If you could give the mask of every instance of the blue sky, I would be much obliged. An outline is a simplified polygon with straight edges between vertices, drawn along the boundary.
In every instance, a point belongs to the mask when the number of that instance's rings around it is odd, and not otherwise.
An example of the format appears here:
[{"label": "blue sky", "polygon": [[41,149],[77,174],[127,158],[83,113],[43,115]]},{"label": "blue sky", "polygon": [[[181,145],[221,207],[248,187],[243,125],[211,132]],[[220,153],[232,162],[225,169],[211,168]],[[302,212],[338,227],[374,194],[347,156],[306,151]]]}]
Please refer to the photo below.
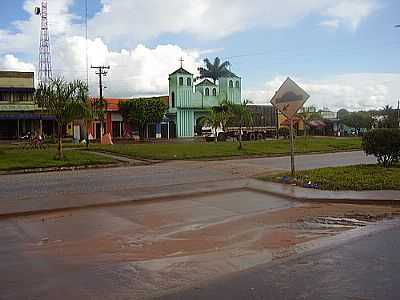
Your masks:
[{"label": "blue sky", "polygon": [[[185,67],[194,72],[204,56],[212,58],[218,56],[231,61],[233,71],[244,78],[244,96],[258,103],[266,102],[286,76],[291,76],[312,93],[311,103],[321,107],[358,109],[379,107],[387,103],[393,105],[400,96],[400,29],[395,29],[394,25],[400,23],[400,2],[395,0],[320,0],[283,0],[279,3],[271,0],[228,1],[222,0],[204,0],[202,6],[181,0],[149,0],[145,2],[137,0],[89,0],[89,53],[91,63],[103,63],[113,65],[109,80],[109,96],[128,97],[141,94],[167,94],[167,76],[178,64],[179,56],[185,56]],[[83,54],[85,49],[83,22],[85,4],[83,0],[53,0],[49,3],[53,64],[57,72],[69,78],[77,77],[84,78],[86,66]],[[38,4],[40,0],[3,0],[0,17],[0,68],[34,68],[37,64],[38,32],[38,19],[31,15],[31,8]],[[95,88],[95,79],[91,74],[91,83]],[[14,22],[23,21],[22,25]]]}]

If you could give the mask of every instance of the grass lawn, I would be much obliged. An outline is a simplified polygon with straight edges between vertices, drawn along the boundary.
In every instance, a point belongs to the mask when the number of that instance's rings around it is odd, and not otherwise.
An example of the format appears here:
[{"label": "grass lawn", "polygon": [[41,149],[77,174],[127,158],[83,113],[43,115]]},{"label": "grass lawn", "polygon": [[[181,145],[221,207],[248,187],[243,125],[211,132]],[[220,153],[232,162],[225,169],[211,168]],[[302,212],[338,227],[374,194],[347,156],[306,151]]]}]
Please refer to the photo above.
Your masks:
[{"label": "grass lawn", "polygon": [[72,150],[64,152],[65,158],[62,162],[54,159],[56,152],[56,148],[50,148],[46,150],[25,150],[15,147],[7,147],[2,145],[0,148],[0,171],[4,171],[24,169],[42,168],[49,167],[87,166],[90,165],[114,163],[115,161],[109,158],[97,155],[89,152]]},{"label": "grass lawn", "polygon": [[[359,165],[355,166],[326,168],[303,171],[296,172],[296,179],[302,182],[306,182],[310,181],[315,184],[319,184],[322,190],[352,190],[356,191],[369,190],[400,190],[400,165],[394,166],[390,168],[385,168],[375,165]],[[271,181],[278,181],[283,176],[289,174],[282,174],[278,175],[259,178],[261,179]]]},{"label": "grass lawn", "polygon": [[[135,158],[156,159],[166,160],[177,159],[202,159],[217,158],[239,156],[267,156],[288,155],[289,149],[289,140],[272,140],[270,141],[244,142],[244,148],[239,152],[237,142],[212,143],[183,143],[153,144],[126,144],[104,145],[91,145],[90,148],[128,156]],[[357,150],[361,149],[361,139],[357,138],[300,138],[296,138],[296,153],[324,152],[331,152],[353,150]]]}]

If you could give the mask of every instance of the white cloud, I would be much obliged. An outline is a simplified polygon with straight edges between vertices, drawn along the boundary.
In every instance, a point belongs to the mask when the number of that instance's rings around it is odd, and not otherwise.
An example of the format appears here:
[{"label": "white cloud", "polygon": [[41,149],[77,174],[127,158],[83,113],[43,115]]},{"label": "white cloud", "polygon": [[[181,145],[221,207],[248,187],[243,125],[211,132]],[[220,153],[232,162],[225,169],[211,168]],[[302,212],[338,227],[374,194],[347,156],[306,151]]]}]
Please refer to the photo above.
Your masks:
[{"label": "white cloud", "polygon": [[[88,42],[89,66],[110,65],[111,68],[105,79],[106,90],[105,95],[111,97],[131,97],[135,95],[162,94],[168,94],[168,74],[179,67],[179,59],[183,57],[185,69],[195,73],[199,64],[199,52],[195,50],[186,50],[174,45],[160,45],[154,48],[148,48],[141,44],[132,49],[124,49],[118,52],[110,50],[107,46],[100,38]],[[59,50],[55,59],[63,63],[55,67],[56,73],[64,74],[67,79],[77,78],[86,79],[86,43],[84,38],[77,36],[73,37],[68,37],[59,40],[57,46]],[[97,78],[93,70],[90,70],[90,84],[92,94],[97,95]]]},{"label": "white cloud", "polygon": [[[400,93],[400,74],[384,73],[363,73],[359,74],[347,74],[325,79],[310,80],[298,78],[293,79],[311,95],[307,105],[314,105],[320,108],[328,107],[333,110],[344,108],[351,110],[364,110],[382,107],[387,104],[391,105],[395,104]],[[262,89],[254,90],[248,90],[244,92],[244,96],[257,103],[268,103],[274,94],[286,78],[286,76],[278,76],[267,82]]]},{"label": "white cloud", "polygon": [[337,19],[332,19],[330,20],[326,20],[321,22],[320,25],[326,27],[332,28],[334,29],[338,29],[340,25],[340,21]]},{"label": "white cloud", "polygon": [[[256,26],[273,27],[282,27],[289,26],[310,15],[320,15],[323,19],[320,24],[331,27],[348,26],[353,29],[357,28],[361,22],[377,8],[374,0],[356,0],[352,1],[338,0],[216,0],[145,0],[101,0],[103,7],[89,22],[90,41],[88,41],[90,65],[108,64],[112,66],[105,84],[109,86],[104,94],[115,97],[126,97],[145,94],[166,94],[168,84],[167,75],[178,66],[178,60],[182,55],[185,59],[185,67],[194,73],[200,63],[199,56],[221,49],[202,50],[183,49],[176,45],[159,45],[149,49],[137,41],[143,41],[165,34],[175,34],[186,33],[196,37],[211,39],[218,39]],[[49,4],[49,24],[51,35],[54,74],[62,74],[69,79],[75,78],[86,79],[86,61],[85,54],[86,42],[83,36],[82,20],[70,12],[75,0],[51,0]],[[40,17],[33,15],[34,7],[40,5],[40,0],[25,0],[24,10],[29,13],[29,19],[13,22],[15,31],[0,30],[0,56],[2,68],[32,69],[33,65],[28,62],[22,62],[17,54],[22,54],[26,57],[31,57],[30,61],[36,61],[38,53]],[[323,95],[332,95],[332,89],[339,95],[360,99],[345,81],[334,85],[336,79],[331,82],[309,82],[311,88],[320,89],[321,99],[325,99]],[[372,88],[370,102],[380,103],[386,90],[387,85],[371,84]],[[90,69],[90,83],[92,93],[96,93],[96,77]],[[267,96],[264,91],[251,91],[247,93],[257,99]],[[366,87],[360,86],[361,91],[367,91]]]},{"label": "white cloud", "polygon": [[[40,7],[41,0],[25,0],[23,8],[29,15],[29,18],[25,20],[18,20],[13,22],[15,29],[15,31],[0,30],[0,54],[5,52],[24,53],[29,53],[37,56],[40,34],[40,16],[36,16],[34,13],[34,7]],[[69,7],[73,4],[74,0],[54,0],[50,2],[48,10],[50,34],[51,34],[50,39],[55,38],[55,40],[58,36],[72,32],[73,28],[72,21],[79,19],[69,12]]]},{"label": "white cloud", "polygon": [[[89,22],[89,30],[90,38],[94,39],[99,37],[115,50],[124,47],[134,47],[140,42],[166,34],[175,34],[186,33],[206,39],[217,39],[223,37],[258,26],[271,27],[283,27],[295,24],[300,20],[311,15],[320,15],[325,19],[320,22],[325,26],[336,27],[347,25],[354,29],[378,7],[375,0],[276,0],[203,0],[199,1],[177,0],[166,1],[162,0],[101,0],[102,8]],[[0,54],[6,52],[37,52],[39,37],[40,17],[33,14],[35,6],[40,6],[40,0],[25,0],[23,9],[30,14],[27,20],[18,20],[13,23],[15,30],[11,31],[0,29]],[[78,35],[83,35],[83,20],[72,13],[70,9],[76,0],[51,0],[49,4],[49,25],[52,39],[56,39],[61,35],[73,36]]]},{"label": "white cloud", "polygon": [[23,62],[13,55],[9,54],[8,54],[1,57],[0,58],[0,69],[4,70],[13,71],[33,72],[35,69],[33,64]]},{"label": "white cloud", "polygon": [[326,9],[322,14],[329,19],[322,22],[321,21],[321,25],[325,26],[338,28],[340,25],[344,25],[349,26],[352,30],[356,30],[362,21],[374,12],[378,7],[378,6],[375,0],[351,0],[353,1],[344,0],[334,4]]}]

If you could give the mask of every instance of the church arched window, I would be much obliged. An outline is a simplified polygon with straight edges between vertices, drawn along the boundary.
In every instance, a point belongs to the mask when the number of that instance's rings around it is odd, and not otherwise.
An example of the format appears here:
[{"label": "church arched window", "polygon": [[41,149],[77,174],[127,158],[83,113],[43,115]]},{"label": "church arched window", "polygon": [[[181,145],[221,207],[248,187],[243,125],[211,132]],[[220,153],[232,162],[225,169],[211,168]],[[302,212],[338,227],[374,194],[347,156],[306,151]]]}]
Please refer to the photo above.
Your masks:
[{"label": "church arched window", "polygon": [[240,88],[240,83],[238,79],[235,84],[236,88]]},{"label": "church arched window", "polygon": [[214,87],[212,92],[213,96],[217,96],[217,92],[216,87],[215,89]]},{"label": "church arched window", "polygon": [[233,82],[231,79],[229,82],[229,88],[233,88]]},{"label": "church arched window", "polygon": [[191,80],[191,78],[187,78],[187,86],[191,86],[192,85]]},{"label": "church arched window", "polygon": [[205,96],[209,96],[210,95],[210,91],[209,88],[206,88],[205,91]]},{"label": "church arched window", "polygon": [[184,81],[183,77],[180,77],[179,80],[179,86],[183,86],[184,85]]},{"label": "church arched window", "polygon": [[175,94],[173,91],[171,94],[171,107],[174,108],[175,106]]}]

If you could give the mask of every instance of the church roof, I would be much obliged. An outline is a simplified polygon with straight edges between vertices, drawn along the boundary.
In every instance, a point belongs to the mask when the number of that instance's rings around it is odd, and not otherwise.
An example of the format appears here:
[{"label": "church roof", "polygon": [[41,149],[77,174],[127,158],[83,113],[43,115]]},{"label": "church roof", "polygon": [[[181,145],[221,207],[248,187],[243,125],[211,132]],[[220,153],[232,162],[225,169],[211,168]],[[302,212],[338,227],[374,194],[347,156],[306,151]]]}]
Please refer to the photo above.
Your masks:
[{"label": "church roof", "polygon": [[228,70],[226,70],[226,75],[221,77],[226,78],[241,78],[238,76],[234,73]]},{"label": "church roof", "polygon": [[195,86],[205,86],[203,85],[210,86],[216,86],[216,84],[215,84],[211,81],[209,79],[205,79],[198,84]]},{"label": "church roof", "polygon": [[182,68],[180,68],[172,73],[171,72],[170,76],[178,74],[187,75],[193,75],[193,74],[189,72],[181,67]]}]

